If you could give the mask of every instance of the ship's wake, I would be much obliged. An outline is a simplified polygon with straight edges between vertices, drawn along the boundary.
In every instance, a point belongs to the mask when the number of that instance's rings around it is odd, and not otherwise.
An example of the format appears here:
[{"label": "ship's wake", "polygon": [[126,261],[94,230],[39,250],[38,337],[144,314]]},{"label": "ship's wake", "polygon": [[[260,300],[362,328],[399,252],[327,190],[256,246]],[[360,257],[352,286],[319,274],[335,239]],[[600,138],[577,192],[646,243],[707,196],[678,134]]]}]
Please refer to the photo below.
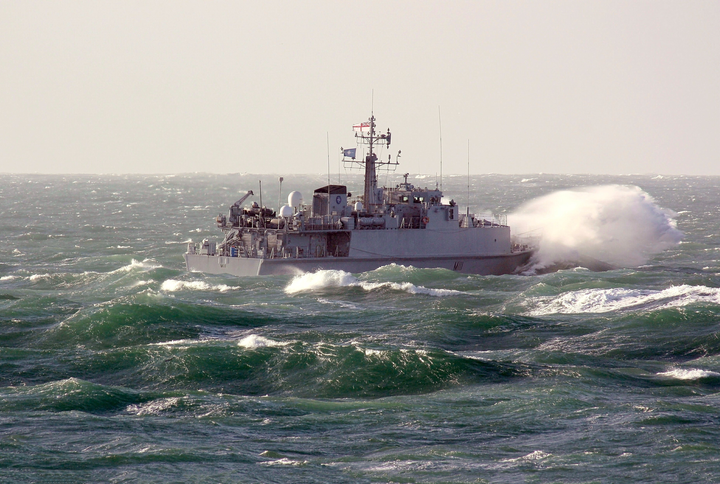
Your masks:
[{"label": "ship's wake", "polygon": [[524,272],[536,273],[574,266],[582,266],[594,270],[606,270],[615,267],[634,267],[644,264],[652,255],[676,245],[681,241],[683,235],[676,227],[673,212],[658,206],[651,196],[636,186],[606,185],[559,191],[530,201],[508,217],[515,234],[537,237],[537,250]]}]

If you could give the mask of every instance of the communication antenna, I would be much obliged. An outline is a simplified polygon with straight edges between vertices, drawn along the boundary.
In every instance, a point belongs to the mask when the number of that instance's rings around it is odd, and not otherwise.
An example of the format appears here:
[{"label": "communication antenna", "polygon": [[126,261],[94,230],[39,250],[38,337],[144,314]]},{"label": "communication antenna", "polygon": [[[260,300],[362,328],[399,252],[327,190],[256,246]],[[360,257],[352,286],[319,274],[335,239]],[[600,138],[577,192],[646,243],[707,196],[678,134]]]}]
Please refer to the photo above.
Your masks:
[{"label": "communication antenna", "polygon": [[281,208],[282,192],[282,187],[283,177],[279,177],[279,188],[278,203],[277,207],[278,213],[279,214]]},{"label": "communication antenna", "polygon": [[438,106],[439,131],[440,143],[440,190],[442,191],[443,169],[443,160],[442,137],[441,119],[440,110],[440,106]]},{"label": "communication antenna", "polygon": [[330,215],[330,209],[331,205],[330,198],[330,177],[331,179],[330,170],[330,159],[329,136],[329,132],[326,132],[327,155],[327,182],[328,198],[327,196],[328,204],[328,209],[327,214]]},{"label": "communication antenna", "polygon": [[468,158],[467,163],[467,195],[466,218],[466,226],[469,227],[470,221],[469,215],[470,195],[470,154],[469,150],[470,146],[469,140],[468,138],[467,153]]},{"label": "communication antenna", "polygon": [[260,220],[263,226],[265,225],[264,222],[263,204],[262,201],[262,182],[263,181],[259,180],[259,189],[260,209]]}]

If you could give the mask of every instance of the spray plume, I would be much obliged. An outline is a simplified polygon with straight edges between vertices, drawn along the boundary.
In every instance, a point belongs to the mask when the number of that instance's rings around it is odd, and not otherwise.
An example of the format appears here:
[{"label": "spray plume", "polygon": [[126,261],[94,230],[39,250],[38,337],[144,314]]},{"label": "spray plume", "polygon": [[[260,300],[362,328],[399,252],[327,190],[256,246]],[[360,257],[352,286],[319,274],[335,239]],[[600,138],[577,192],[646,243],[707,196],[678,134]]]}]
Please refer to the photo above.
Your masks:
[{"label": "spray plume", "polygon": [[582,262],[591,261],[622,267],[633,267],[643,264],[651,255],[678,244],[684,235],[675,227],[674,213],[658,206],[651,196],[636,186],[607,185],[559,191],[530,201],[509,216],[516,234],[536,235],[540,238],[539,247],[531,262],[531,271],[538,271],[571,263],[588,266]]}]

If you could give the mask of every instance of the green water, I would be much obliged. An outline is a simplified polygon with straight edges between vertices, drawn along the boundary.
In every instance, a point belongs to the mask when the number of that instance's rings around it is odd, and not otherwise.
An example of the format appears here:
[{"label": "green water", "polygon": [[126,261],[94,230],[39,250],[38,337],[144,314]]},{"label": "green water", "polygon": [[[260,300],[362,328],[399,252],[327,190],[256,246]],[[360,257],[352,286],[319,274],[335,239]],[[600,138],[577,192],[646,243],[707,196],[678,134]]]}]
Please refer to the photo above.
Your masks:
[{"label": "green water", "polygon": [[[0,479],[5,482],[451,482],[715,482],[720,479],[720,262],[719,179],[707,177],[473,176],[472,210],[511,211],[532,198],[577,185],[638,185],[660,206],[673,210],[684,242],[651,256],[645,265],[599,273],[576,269],[541,275],[469,276],[441,270],[421,270],[392,265],[364,274],[326,272],[294,278],[281,276],[242,279],[185,273],[182,257],[187,240],[218,236],[212,220],[242,193],[257,186],[258,175],[116,176],[0,176]],[[286,177],[284,187],[306,192],[325,183],[322,176]],[[445,193],[465,193],[466,178],[445,179]],[[266,187],[266,200],[277,200],[279,194]]]}]

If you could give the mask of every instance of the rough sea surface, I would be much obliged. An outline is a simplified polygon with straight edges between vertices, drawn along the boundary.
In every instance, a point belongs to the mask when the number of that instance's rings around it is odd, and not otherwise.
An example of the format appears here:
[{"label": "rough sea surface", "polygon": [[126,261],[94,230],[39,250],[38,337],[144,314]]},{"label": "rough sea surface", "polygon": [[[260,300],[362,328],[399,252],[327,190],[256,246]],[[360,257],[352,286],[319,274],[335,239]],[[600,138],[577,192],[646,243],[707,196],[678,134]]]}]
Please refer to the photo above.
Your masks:
[{"label": "rough sea surface", "polygon": [[[322,272],[310,275],[239,278],[185,272],[182,256],[188,240],[219,237],[213,218],[263,178],[263,203],[274,207],[278,201],[277,175],[192,175],[168,176],[84,176],[0,175],[0,482],[43,482],[472,483],[495,482],[719,482],[720,474],[720,178],[629,176],[472,176],[471,210],[508,213],[532,199],[577,186],[637,186],[660,207],[670,209],[684,238],[636,266],[598,273],[579,268],[539,275],[478,276],[392,265],[367,273]],[[325,176],[285,176],[283,193],[297,188],[305,194],[327,183]],[[466,177],[445,178],[443,189],[464,207],[467,199]],[[564,217],[548,221],[556,229],[571,231],[578,222]],[[435,186],[435,178],[409,178],[413,184]],[[353,177],[349,189],[360,193],[359,178]]]}]

